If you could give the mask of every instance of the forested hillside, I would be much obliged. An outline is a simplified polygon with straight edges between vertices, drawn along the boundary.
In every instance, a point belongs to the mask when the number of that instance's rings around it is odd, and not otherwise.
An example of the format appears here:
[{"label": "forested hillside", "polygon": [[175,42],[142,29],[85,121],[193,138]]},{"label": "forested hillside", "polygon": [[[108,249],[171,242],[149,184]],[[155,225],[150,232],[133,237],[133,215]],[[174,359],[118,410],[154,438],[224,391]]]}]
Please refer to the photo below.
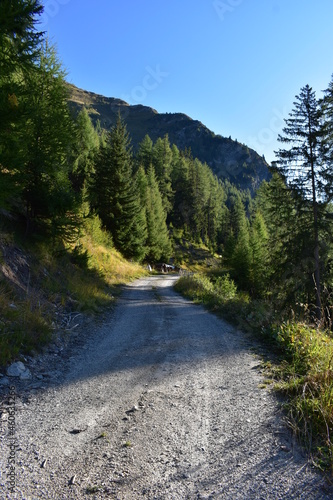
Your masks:
[{"label": "forested hillside", "polygon": [[167,134],[171,143],[176,145],[180,151],[191,150],[193,157],[198,158],[201,162],[206,163],[219,178],[228,180],[241,189],[249,189],[253,194],[263,180],[269,180],[268,163],[252,149],[232,139],[216,135],[199,121],[193,119],[182,113],[160,113],[149,107],[141,105],[129,105],[120,99],[109,98],[79,89],[73,85],[69,85],[70,93],[69,101],[72,109],[80,111],[83,106],[87,108],[94,124],[99,123],[101,127],[108,130],[115,125],[119,112],[126,123],[131,136],[134,152],[137,150],[145,135],[149,135],[154,142]]},{"label": "forested hillside", "polygon": [[[2,39],[3,47],[1,65],[1,113],[2,117],[0,133],[1,196],[2,218],[12,217],[23,222],[26,238],[38,234],[52,239],[55,247],[60,242],[76,245],[86,218],[98,218],[116,246],[126,257],[140,261],[147,260],[151,262],[169,258],[172,253],[173,228],[190,240],[203,243],[214,251],[221,250],[230,230],[229,212],[226,201],[232,192],[249,203],[249,194],[240,193],[227,182],[222,183],[206,164],[195,158],[189,149],[183,151],[171,142],[167,134],[153,141],[147,134],[134,150],[126,122],[119,111],[116,124],[107,132],[98,121],[95,127],[85,107],[78,114],[72,113],[68,103],[70,95],[64,72],[55,49],[35,29],[35,16],[39,11],[38,1],[27,5],[17,2],[21,10],[19,17],[15,11],[7,18],[8,28]],[[22,44],[16,42],[16,33],[20,33]]]}]

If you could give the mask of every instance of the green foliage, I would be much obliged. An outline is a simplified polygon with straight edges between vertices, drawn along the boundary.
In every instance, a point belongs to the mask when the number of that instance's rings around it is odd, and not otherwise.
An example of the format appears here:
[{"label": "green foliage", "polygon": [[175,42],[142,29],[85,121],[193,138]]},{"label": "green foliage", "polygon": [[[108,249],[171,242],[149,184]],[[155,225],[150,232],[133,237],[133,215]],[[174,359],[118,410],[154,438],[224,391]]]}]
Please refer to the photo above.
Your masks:
[{"label": "green foliage", "polygon": [[147,134],[139,145],[138,154],[137,152],[136,158],[136,162],[138,166],[139,168],[140,166],[144,168],[145,172],[147,172],[149,168],[153,163],[153,142]]},{"label": "green foliage", "polygon": [[294,426],[303,442],[312,454],[315,462],[320,466],[327,467],[332,467],[333,459],[333,446],[330,437],[333,426],[333,340],[330,334],[310,327],[306,325],[293,322],[286,322],[275,328],[273,332],[278,341],[283,348],[287,360],[272,370],[277,381],[276,388],[287,393],[290,398],[287,405],[290,420]]},{"label": "green foliage", "polygon": [[[322,119],[322,111],[316,98],[315,92],[307,84],[296,98],[293,110],[285,121],[286,125],[283,130],[284,135],[278,137],[279,141],[291,146],[287,149],[281,149],[276,152],[278,159],[274,168],[282,175],[293,196],[296,211],[306,216],[301,227],[306,234],[307,246],[309,250],[308,261],[312,259],[308,275],[313,282],[312,293],[315,304],[315,312],[317,319],[321,320],[321,274],[320,270],[323,257],[320,253],[320,228],[325,220],[328,190],[328,184],[333,178],[333,170],[328,163],[323,168],[323,161],[325,157],[322,138],[323,134]],[[309,282],[306,287],[310,288]]]},{"label": "green foliage", "polygon": [[242,318],[246,318],[249,310],[249,299],[248,295],[237,291],[237,287],[228,274],[219,277],[213,282],[209,277],[202,274],[195,274],[193,275],[181,277],[175,285],[175,290],[196,301],[203,304],[214,311],[223,314],[226,318],[235,323],[239,323]]},{"label": "green foliage", "polygon": [[234,281],[230,279],[230,275],[228,273],[220,277],[219,276],[215,282],[214,287],[217,294],[221,297],[223,301],[227,301],[233,299],[237,296],[237,287]]},{"label": "green foliage", "polygon": [[98,133],[94,128],[86,108],[83,108],[78,115],[74,124],[75,134],[75,140],[73,146],[72,153],[73,157],[71,170],[69,176],[73,188],[76,193],[82,194],[87,193],[85,189],[91,181],[92,176],[94,172],[94,166],[96,157],[99,150],[100,144]]},{"label": "green foliage", "polygon": [[168,135],[165,135],[164,138],[158,138],[152,149],[152,161],[157,179],[159,184],[159,190],[161,194],[164,208],[167,214],[171,211],[172,207],[173,192],[171,182],[172,160],[172,152],[169,141]]},{"label": "green foliage", "polygon": [[[60,238],[74,232],[77,225],[74,221],[77,204],[68,179],[68,153],[72,145],[72,121],[70,117],[67,102],[67,90],[65,84],[64,75],[54,49],[46,41],[39,49],[34,65],[20,77],[20,85],[17,91],[14,109],[15,113],[10,119],[9,127],[10,133],[0,136],[0,166],[2,166],[0,174],[5,186],[1,199],[2,205],[25,218],[27,235],[42,228],[50,231],[54,238]],[[71,226],[69,232],[67,226]]]},{"label": "green foliage", "polygon": [[106,146],[102,148],[96,164],[92,185],[92,202],[105,227],[112,235],[113,240],[116,246],[126,257],[133,258],[139,261],[143,259],[146,253],[145,242],[147,233],[145,215],[137,195],[135,181],[133,177],[133,164],[129,138],[125,124],[119,116],[117,124],[110,132]]},{"label": "green foliage", "polygon": [[42,33],[36,32],[35,23],[43,8],[38,0],[32,0],[25,2],[18,0],[2,0],[0,4],[0,134],[0,206],[10,208],[19,191],[16,185],[17,169],[20,165],[20,158],[15,158],[22,147],[20,134],[16,130],[21,128],[26,119],[23,103],[26,94],[25,75],[29,72],[34,70],[34,64],[40,53],[40,43],[42,39]]},{"label": "green foliage", "polygon": [[146,202],[145,207],[147,226],[147,239],[146,243],[147,247],[147,254],[146,259],[153,262],[157,262],[161,259],[168,260],[171,253],[171,247],[166,220],[166,213],[163,204],[162,196],[161,196],[153,167],[150,166],[147,173],[147,181]]}]

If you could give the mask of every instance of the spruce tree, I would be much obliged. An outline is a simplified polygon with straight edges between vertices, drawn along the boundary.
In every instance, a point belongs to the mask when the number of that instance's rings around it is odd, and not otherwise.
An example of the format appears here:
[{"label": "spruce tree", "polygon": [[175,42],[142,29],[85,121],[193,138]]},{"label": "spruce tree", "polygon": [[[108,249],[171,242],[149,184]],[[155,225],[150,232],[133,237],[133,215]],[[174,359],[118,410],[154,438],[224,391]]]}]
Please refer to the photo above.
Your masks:
[{"label": "spruce tree", "polygon": [[190,227],[191,217],[191,190],[189,169],[190,171],[189,160],[180,152],[176,146],[173,146],[172,151],[173,156],[172,163],[172,189],[174,193],[173,206],[170,216],[170,220],[175,228],[182,228],[186,230]]},{"label": "spruce tree", "polygon": [[231,210],[230,218],[231,222],[231,230],[227,244],[227,260],[230,264],[232,268],[234,277],[241,288],[245,289],[249,289],[250,281],[250,272],[251,258],[250,245],[249,222],[246,216],[245,208],[239,196],[238,195]]},{"label": "spruce tree", "polygon": [[147,219],[147,228],[148,232],[147,241],[148,251],[147,258],[154,262],[155,262],[161,259],[168,260],[171,253],[171,247],[166,220],[167,216],[163,204],[162,197],[160,193],[154,169],[150,166],[147,173],[148,188],[147,195],[146,215]]},{"label": "spruce tree", "polygon": [[322,156],[321,175],[322,180],[321,187],[323,200],[327,203],[332,202],[333,198],[333,75],[328,87],[324,92],[324,98],[320,101],[320,105],[323,117],[322,124],[322,130],[321,152]]},{"label": "spruce tree", "polygon": [[278,137],[279,141],[290,146],[288,149],[279,149],[276,153],[278,159],[276,170],[282,174],[291,190],[295,195],[295,199],[298,203],[298,211],[312,212],[310,227],[306,228],[308,233],[308,242],[313,254],[313,268],[315,301],[316,305],[315,310],[317,320],[321,319],[321,293],[320,270],[319,239],[319,223],[321,198],[324,193],[323,188],[323,180],[321,164],[321,111],[315,93],[307,84],[296,98],[293,110],[285,121],[286,125],[283,130],[283,134]]},{"label": "spruce tree", "polygon": [[137,167],[142,166],[144,169],[146,173],[153,161],[153,142],[147,134],[139,145],[139,148],[136,157],[136,161]]},{"label": "spruce tree", "polygon": [[250,277],[250,283],[252,295],[257,296],[263,296],[267,289],[270,267],[270,263],[268,243],[269,237],[267,228],[262,214],[260,210],[257,210],[251,222],[249,242],[250,252],[250,267],[249,271]]},{"label": "spruce tree", "polygon": [[144,211],[140,204],[139,190],[133,175],[133,161],[130,143],[129,135],[125,124],[119,116],[116,124],[109,134],[106,145],[102,148],[95,166],[95,172],[93,176],[92,190],[92,204],[95,208],[107,230],[111,232],[115,245],[126,257],[141,260],[145,257],[146,223]]},{"label": "spruce tree", "polygon": [[167,133],[163,138],[158,138],[153,147],[153,164],[159,185],[159,189],[162,196],[163,205],[168,215],[171,211],[173,202],[173,194],[171,182],[172,160],[172,153]]}]

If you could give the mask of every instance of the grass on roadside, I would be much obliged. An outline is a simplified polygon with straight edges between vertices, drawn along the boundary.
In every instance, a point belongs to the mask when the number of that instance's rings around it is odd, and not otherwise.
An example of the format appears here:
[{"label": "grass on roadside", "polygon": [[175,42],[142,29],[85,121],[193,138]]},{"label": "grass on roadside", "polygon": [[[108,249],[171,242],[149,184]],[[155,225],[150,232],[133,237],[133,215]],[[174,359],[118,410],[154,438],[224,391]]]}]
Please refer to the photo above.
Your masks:
[{"label": "grass on roadside", "polygon": [[333,435],[333,339],[330,333],[307,325],[294,322],[287,322],[273,328],[272,332],[284,350],[284,360],[277,366],[270,366],[272,375],[276,381],[274,388],[288,395],[288,402],[286,406],[290,424],[312,457],[315,464],[324,469],[330,468],[333,473],[333,445],[331,439]]}]

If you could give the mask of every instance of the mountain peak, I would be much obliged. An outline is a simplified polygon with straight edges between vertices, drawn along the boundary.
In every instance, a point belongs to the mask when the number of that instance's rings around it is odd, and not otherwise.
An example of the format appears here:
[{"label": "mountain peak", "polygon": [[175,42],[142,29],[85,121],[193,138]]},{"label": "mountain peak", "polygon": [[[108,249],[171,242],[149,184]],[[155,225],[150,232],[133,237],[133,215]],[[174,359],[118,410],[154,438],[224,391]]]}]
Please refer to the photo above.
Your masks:
[{"label": "mountain peak", "polygon": [[119,111],[126,124],[135,151],[147,133],[153,141],[168,134],[170,143],[176,145],[180,150],[191,149],[192,155],[210,166],[213,172],[221,179],[228,179],[242,189],[249,189],[253,193],[259,186],[262,181],[270,177],[267,163],[263,157],[247,146],[231,139],[215,134],[199,121],[195,120],[183,113],[161,113],[150,107],[141,104],[131,105],[119,98],[107,97],[80,89],[69,83],[69,103],[76,112],[86,106],[93,122],[99,120],[102,127],[109,130],[116,122]]}]

